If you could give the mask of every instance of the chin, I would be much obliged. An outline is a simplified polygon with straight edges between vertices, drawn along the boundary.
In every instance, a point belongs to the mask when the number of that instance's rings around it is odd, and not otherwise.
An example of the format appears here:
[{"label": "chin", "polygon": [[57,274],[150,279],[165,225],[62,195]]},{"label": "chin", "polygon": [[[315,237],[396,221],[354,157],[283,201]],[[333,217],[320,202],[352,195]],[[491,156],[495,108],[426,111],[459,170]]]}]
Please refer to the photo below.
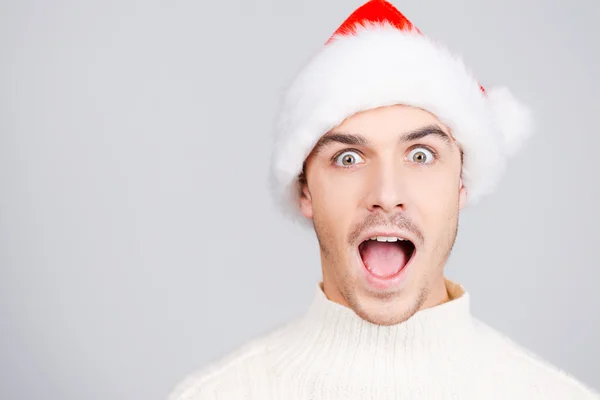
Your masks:
[{"label": "chin", "polygon": [[425,285],[419,285],[420,289],[415,288],[414,281],[402,288],[391,291],[374,290],[369,284],[359,279],[348,291],[349,295],[346,299],[348,305],[359,317],[373,324],[380,325],[393,325],[403,322],[415,314],[422,306],[426,300],[428,291]]},{"label": "chin", "polygon": [[354,310],[356,314],[364,320],[373,324],[387,326],[402,323],[411,317],[419,310],[421,303],[420,297],[403,299],[396,296],[392,296],[386,300],[369,298],[365,298],[358,300],[357,304],[351,306]]}]

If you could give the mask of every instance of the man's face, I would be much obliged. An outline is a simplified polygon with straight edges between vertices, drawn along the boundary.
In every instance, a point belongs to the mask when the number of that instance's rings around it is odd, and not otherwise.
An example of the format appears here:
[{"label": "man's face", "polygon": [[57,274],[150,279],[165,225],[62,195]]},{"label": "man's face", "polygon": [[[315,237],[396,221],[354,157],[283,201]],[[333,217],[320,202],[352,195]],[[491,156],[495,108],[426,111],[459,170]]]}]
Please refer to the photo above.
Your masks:
[{"label": "man's face", "polygon": [[324,291],[328,298],[353,309],[359,316],[373,323],[387,325],[404,321],[420,309],[432,306],[446,299],[443,270],[456,237],[459,211],[467,197],[461,181],[461,154],[448,129],[433,115],[423,110],[405,106],[389,106],[357,113],[323,136],[306,161],[301,209],[306,218],[312,218],[321,250]]}]

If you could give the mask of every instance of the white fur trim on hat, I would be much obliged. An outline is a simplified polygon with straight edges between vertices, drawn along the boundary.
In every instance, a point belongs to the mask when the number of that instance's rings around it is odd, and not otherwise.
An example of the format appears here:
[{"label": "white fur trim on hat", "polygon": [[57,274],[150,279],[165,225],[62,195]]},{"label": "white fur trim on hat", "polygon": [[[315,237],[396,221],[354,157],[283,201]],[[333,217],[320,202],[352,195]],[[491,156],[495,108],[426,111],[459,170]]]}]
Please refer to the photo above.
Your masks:
[{"label": "white fur trim on hat", "polygon": [[299,193],[298,178],[305,160],[320,137],[357,112],[388,105],[402,104],[421,108],[430,112],[449,128],[464,151],[463,180],[468,193],[468,202],[472,204],[493,191],[502,176],[508,156],[515,154],[529,136],[532,129],[532,119],[529,110],[514,98],[506,88],[493,88],[484,93],[477,80],[460,58],[452,54],[443,46],[415,31],[402,31],[387,23],[358,26],[354,35],[340,35],[328,44],[302,69],[285,93],[277,121],[275,146],[271,164],[270,184],[276,201],[289,216],[303,218],[299,212]]}]

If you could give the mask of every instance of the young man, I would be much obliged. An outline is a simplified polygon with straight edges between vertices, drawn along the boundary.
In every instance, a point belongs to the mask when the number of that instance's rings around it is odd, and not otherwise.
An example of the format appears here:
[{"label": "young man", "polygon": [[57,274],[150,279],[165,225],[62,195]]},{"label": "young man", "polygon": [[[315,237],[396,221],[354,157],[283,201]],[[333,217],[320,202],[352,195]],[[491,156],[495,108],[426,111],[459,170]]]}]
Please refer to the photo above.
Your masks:
[{"label": "young man", "polygon": [[529,112],[505,88],[485,90],[457,57],[424,36],[397,10],[384,0],[372,0],[355,11],[295,79],[284,98],[272,166],[274,194],[288,213],[314,227],[320,246],[323,278],[305,315],[274,332],[249,343],[231,355],[182,382],[171,395],[172,400],[251,399],[598,399],[590,389],[528,352],[474,318],[469,311],[469,294],[459,285],[444,278],[444,267],[455,240],[460,209],[492,191],[500,177],[507,158],[516,152],[532,131]]}]

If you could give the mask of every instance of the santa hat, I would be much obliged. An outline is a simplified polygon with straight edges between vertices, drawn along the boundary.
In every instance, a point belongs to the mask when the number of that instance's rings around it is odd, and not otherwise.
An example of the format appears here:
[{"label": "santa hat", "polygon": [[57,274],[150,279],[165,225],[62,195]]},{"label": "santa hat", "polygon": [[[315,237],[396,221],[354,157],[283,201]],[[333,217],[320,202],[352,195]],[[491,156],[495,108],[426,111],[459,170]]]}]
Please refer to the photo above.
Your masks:
[{"label": "santa hat", "polygon": [[353,12],[327,41],[323,49],[315,55],[296,77],[286,91],[281,104],[276,127],[276,137],[271,166],[271,187],[276,201],[291,217],[304,219],[299,212],[300,188],[298,178],[306,159],[321,136],[357,112],[379,107],[398,104],[413,106],[429,111],[450,128],[453,136],[464,152],[462,176],[468,195],[468,203],[473,204],[483,196],[492,192],[503,174],[507,159],[519,150],[532,132],[532,119],[529,110],[504,87],[484,89],[459,57],[453,54],[442,45],[425,36],[391,4],[383,0],[371,0]]}]

